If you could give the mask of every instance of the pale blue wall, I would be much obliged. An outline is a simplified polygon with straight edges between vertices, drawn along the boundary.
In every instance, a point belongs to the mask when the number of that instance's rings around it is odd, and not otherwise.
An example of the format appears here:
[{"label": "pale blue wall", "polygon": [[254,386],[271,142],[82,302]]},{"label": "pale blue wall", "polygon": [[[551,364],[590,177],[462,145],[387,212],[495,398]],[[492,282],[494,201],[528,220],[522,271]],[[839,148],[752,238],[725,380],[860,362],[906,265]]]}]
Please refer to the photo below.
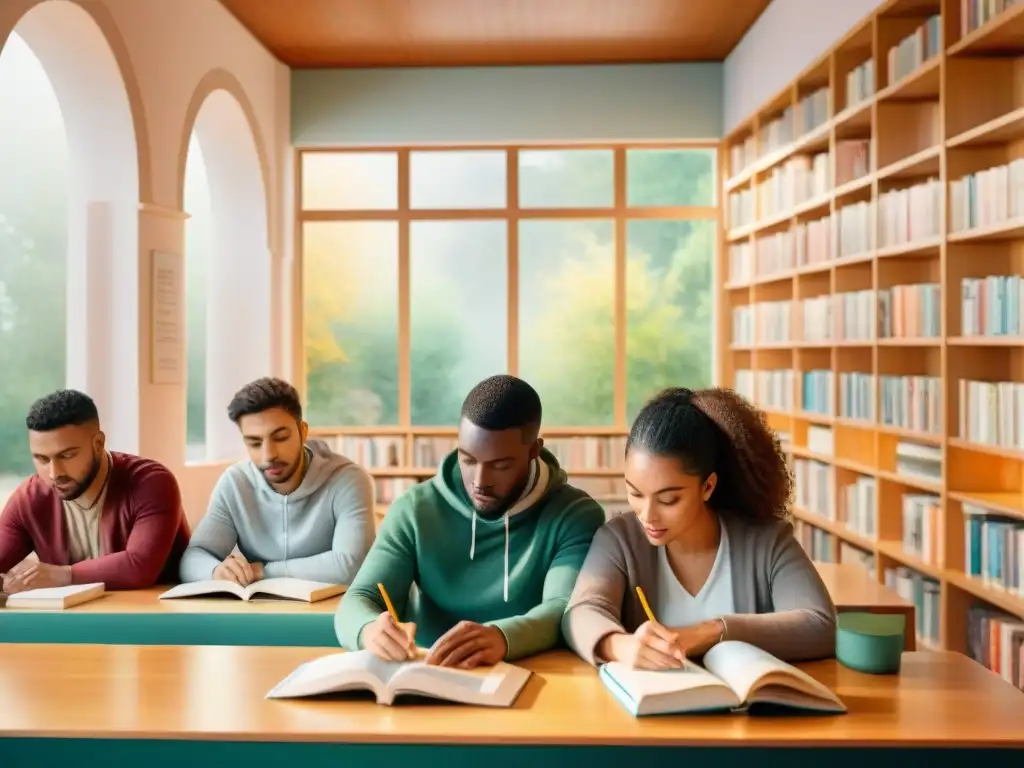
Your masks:
[{"label": "pale blue wall", "polygon": [[294,70],[292,74],[292,139],[296,146],[438,143],[716,139],[722,135],[723,99],[723,65],[719,63],[539,67]]}]

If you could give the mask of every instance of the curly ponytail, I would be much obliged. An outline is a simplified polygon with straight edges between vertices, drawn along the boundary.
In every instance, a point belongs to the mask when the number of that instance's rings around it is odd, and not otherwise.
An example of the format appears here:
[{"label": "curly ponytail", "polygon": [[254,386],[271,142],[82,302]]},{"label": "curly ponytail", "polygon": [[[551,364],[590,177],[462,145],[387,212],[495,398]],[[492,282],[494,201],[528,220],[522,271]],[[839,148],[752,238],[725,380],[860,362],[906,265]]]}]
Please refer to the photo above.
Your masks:
[{"label": "curly ponytail", "polygon": [[714,472],[719,479],[707,504],[717,513],[738,515],[751,520],[783,519],[788,518],[792,491],[791,475],[777,436],[767,424],[763,413],[734,391],[722,388],[696,389],[673,388],[662,391],[645,405],[632,425],[626,450],[636,445],[657,455],[670,456],[680,461],[685,472],[704,479]]}]

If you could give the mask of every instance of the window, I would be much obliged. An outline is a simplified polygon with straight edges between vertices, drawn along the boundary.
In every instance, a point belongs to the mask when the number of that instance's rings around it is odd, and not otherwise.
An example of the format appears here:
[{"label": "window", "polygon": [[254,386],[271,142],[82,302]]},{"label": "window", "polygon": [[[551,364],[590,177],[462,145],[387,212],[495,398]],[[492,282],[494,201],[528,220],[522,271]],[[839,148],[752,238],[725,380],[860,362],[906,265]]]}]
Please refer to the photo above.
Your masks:
[{"label": "window", "polygon": [[675,386],[702,387],[712,385],[713,294],[712,267],[715,256],[716,223],[708,220],[631,220],[627,230],[627,335],[626,339],[627,401],[627,420],[632,421],[646,400],[663,388]]},{"label": "window", "polygon": [[716,199],[715,151],[708,149],[629,149],[626,156],[627,164],[626,195],[629,207],[694,206],[714,206]]},{"label": "window", "polygon": [[520,222],[520,345],[519,374],[534,385],[541,396],[547,424],[582,426],[611,425],[614,421],[615,317],[615,253],[613,221],[559,220],[532,220]]},{"label": "window", "polygon": [[507,223],[500,221],[414,221],[411,226],[410,327],[411,422],[414,426],[457,425],[462,401],[466,392],[483,378],[507,370]]},{"label": "window", "polygon": [[414,209],[501,209],[506,207],[506,152],[489,150],[485,151],[419,151],[411,153],[410,167],[410,206]]},{"label": "window", "polygon": [[393,152],[369,152],[313,153],[302,154],[302,185],[301,190],[302,204],[305,210],[395,210],[398,206],[397,154]]},{"label": "window", "polygon": [[14,33],[1,45],[0,58],[0,175],[0,370],[5,372],[0,390],[0,508],[19,481],[33,471],[24,428],[27,408],[37,397],[66,385],[66,284],[68,201],[68,159],[64,125],[56,94],[39,60],[21,38]]},{"label": "window", "polygon": [[306,384],[310,423],[317,428],[389,426],[401,430],[455,427],[462,399],[475,382],[506,370],[529,380],[541,393],[547,427],[623,429],[645,400],[665,386],[703,387],[711,383],[713,295],[711,281],[719,217],[715,204],[716,150],[693,146],[407,149],[302,153],[304,314]]},{"label": "window", "polygon": [[519,152],[519,206],[525,209],[550,208],[611,208],[614,204],[614,154],[612,150],[569,150],[524,150]]},{"label": "window", "polygon": [[185,232],[187,388],[186,393],[186,462],[193,463],[207,460],[206,439],[207,398],[206,377],[209,267],[213,255],[211,198],[206,166],[197,136],[193,132],[187,154],[184,188],[184,207],[189,216]]},{"label": "window", "polygon": [[304,227],[304,311],[308,422],[318,425],[385,425],[398,424],[398,227],[394,221],[343,221],[339,222],[307,222]]}]

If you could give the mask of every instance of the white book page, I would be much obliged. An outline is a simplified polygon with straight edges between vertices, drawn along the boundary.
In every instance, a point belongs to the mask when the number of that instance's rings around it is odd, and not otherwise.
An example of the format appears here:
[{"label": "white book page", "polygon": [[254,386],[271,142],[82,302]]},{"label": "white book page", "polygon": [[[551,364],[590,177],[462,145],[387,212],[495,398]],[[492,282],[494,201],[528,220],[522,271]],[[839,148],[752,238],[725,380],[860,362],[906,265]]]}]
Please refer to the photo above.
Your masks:
[{"label": "white book page", "polygon": [[606,670],[633,700],[639,702],[644,696],[656,696],[707,687],[722,687],[724,683],[708,671],[695,664],[688,664],[684,669],[659,671],[634,669],[618,662],[609,662]]},{"label": "white book page", "polygon": [[331,585],[323,582],[311,581],[289,577],[276,577],[255,582],[249,585],[244,592],[249,596],[268,594],[274,596],[299,600],[308,600],[311,594],[317,590],[330,587]]},{"label": "white book page", "polygon": [[180,584],[161,594],[159,599],[168,599],[189,597],[227,592],[245,600],[246,594],[244,589],[235,583],[227,580],[210,580]]},{"label": "white book page", "polygon": [[801,670],[780,660],[757,647],[740,641],[725,641],[714,646],[704,657],[704,666],[728,685],[742,701],[747,701],[760,682],[769,675],[784,676],[790,680],[796,689],[834,700],[834,694],[825,687]]},{"label": "white book page", "polygon": [[404,664],[383,661],[367,651],[333,653],[303,664],[298,667],[267,694],[269,698],[309,696],[363,688],[375,691],[380,696],[391,680]]},{"label": "white book page", "polygon": [[[426,665],[423,661],[405,663],[391,679],[390,686],[395,694],[404,692],[426,695],[461,703],[485,705],[494,703],[494,699],[502,699],[520,687],[530,673],[515,666],[500,662],[492,667],[484,667],[468,670]],[[508,682],[510,690],[501,690]]]}]

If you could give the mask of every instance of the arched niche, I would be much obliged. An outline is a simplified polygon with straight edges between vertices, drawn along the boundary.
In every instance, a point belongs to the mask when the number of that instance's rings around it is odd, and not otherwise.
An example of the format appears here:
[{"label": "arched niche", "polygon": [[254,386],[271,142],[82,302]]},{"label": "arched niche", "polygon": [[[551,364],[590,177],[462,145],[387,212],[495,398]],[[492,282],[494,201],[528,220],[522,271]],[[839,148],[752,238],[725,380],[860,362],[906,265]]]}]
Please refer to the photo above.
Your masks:
[{"label": "arched niche", "polygon": [[[12,29],[31,49],[44,68],[59,102],[66,131],[69,171],[67,281],[67,385],[86,391],[97,401],[111,448],[131,452],[139,450],[139,256],[138,213],[140,197],[140,166],[149,167],[141,161],[137,134],[145,135],[144,126],[135,126],[143,111],[133,79],[130,96],[120,61],[128,62],[123,43],[114,37],[115,27],[101,12],[102,25],[88,10],[70,0],[53,0],[28,7],[17,19]],[[0,41],[6,40],[10,17],[0,18]]]},{"label": "arched niche", "polygon": [[[273,316],[271,283],[272,275],[266,183],[266,164],[251,114],[232,90],[218,86],[201,97],[188,138],[194,137],[203,159],[209,191],[210,210],[208,260],[205,266],[206,280],[205,386],[206,398],[205,461],[223,461],[240,456],[242,450],[236,427],[227,420],[226,408],[234,392],[245,383],[270,373]],[[182,200],[189,142],[186,142],[181,164]]]}]

